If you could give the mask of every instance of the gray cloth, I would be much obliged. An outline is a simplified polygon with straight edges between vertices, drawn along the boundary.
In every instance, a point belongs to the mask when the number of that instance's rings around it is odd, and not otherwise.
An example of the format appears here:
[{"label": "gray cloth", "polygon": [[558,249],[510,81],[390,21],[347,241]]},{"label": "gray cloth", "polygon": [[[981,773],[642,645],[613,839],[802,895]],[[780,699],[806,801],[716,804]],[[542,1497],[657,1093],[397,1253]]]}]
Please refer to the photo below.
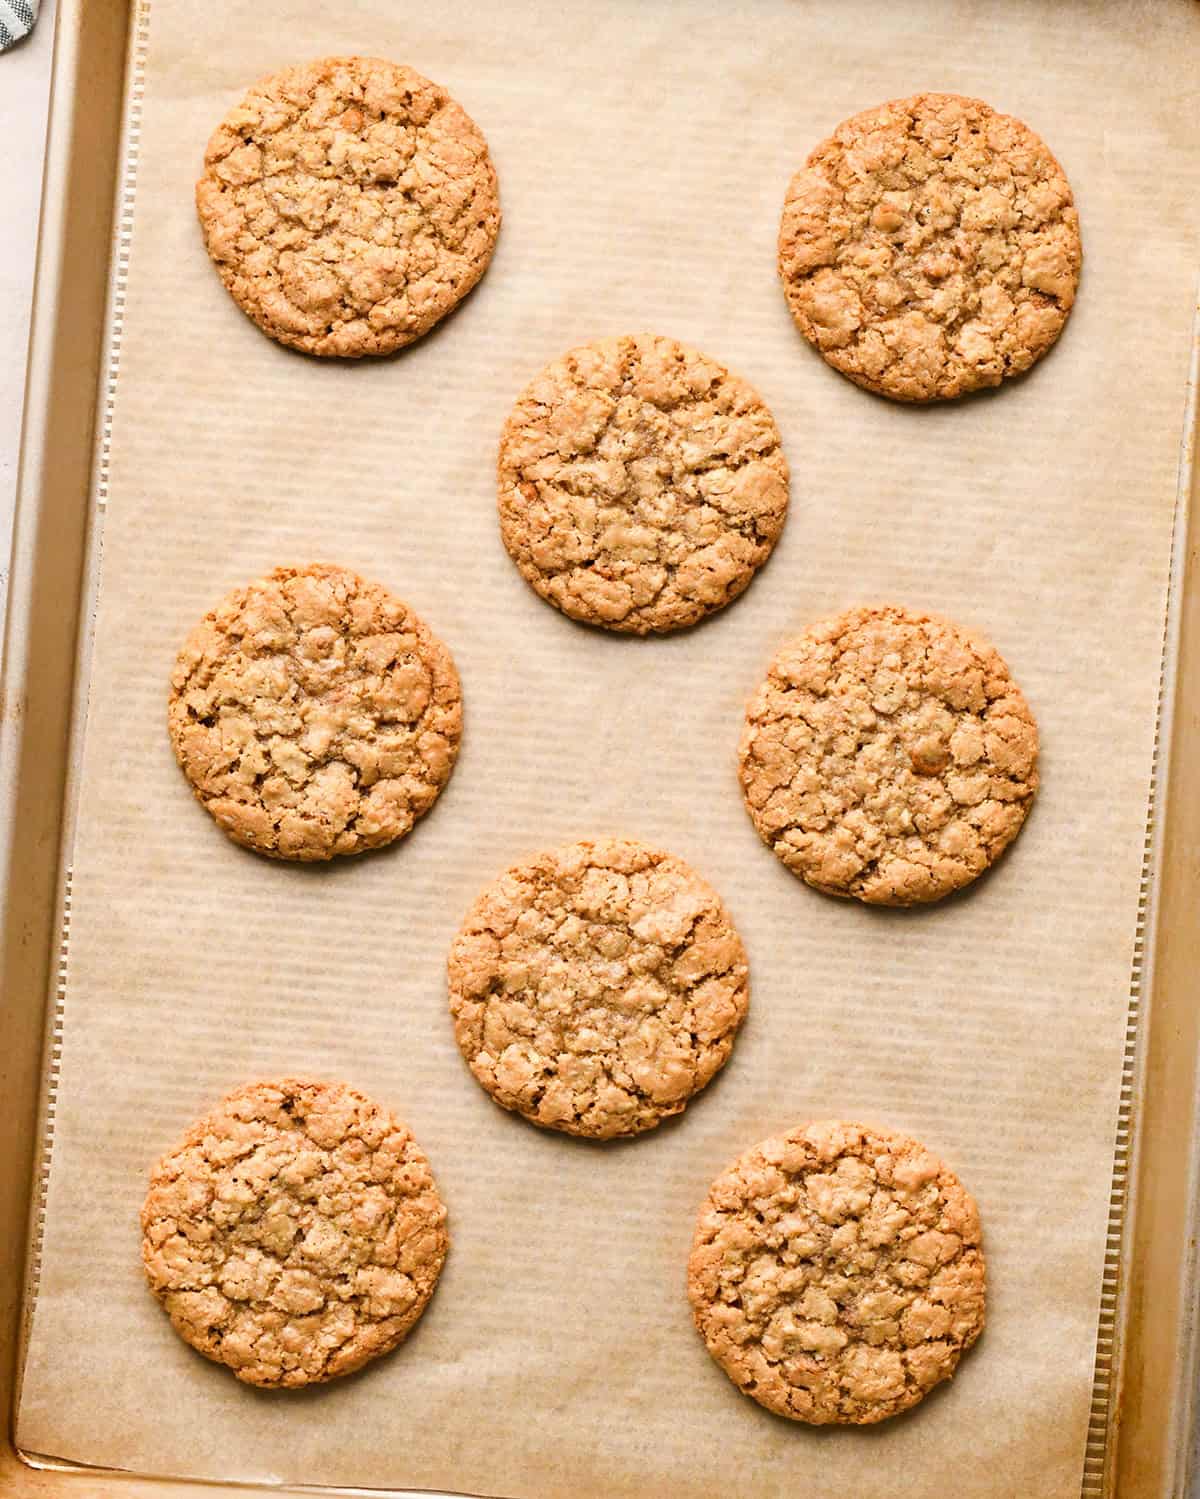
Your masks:
[{"label": "gray cloth", "polygon": [[0,0],[0,53],[24,37],[32,30],[36,20],[40,0]]}]

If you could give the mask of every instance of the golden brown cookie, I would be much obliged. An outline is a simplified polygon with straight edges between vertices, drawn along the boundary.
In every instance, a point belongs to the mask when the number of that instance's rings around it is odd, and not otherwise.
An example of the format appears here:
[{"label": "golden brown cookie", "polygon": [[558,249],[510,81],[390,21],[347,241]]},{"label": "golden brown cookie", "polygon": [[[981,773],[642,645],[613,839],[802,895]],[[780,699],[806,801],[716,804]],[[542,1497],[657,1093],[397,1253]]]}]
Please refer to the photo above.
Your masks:
[{"label": "golden brown cookie", "polygon": [[697,1327],[710,1353],[741,1391],[777,1414],[814,1424],[871,1424],[915,1406],[930,1389],[953,1374],[961,1354],[977,1340],[985,1322],[985,1268],[977,1206],[953,1173],[916,1140],[890,1130],[835,1121],[805,1125],[753,1147],[716,1178],[700,1213],[688,1269],[688,1291]]},{"label": "golden brown cookie", "polygon": [[314,862],[381,846],[403,836],[432,804],[452,772],[462,732],[462,705],[458,675],[448,651],[408,607],[383,588],[342,567],[316,563],[302,568],[283,567],[225,598],[191,634],[175,662],[167,721],[176,756],[197,797],[229,836],[244,846],[277,858]]},{"label": "golden brown cookie", "polygon": [[1074,300],[1082,261],[1078,214],[1063,169],[1040,138],[1021,122],[969,97],[932,93],[896,100],[850,118],[816,149],[788,186],[779,236],[779,267],[790,310],[800,329],[831,365],[862,386],[893,399],[919,402],[953,398],[1025,371],[1058,339]]},{"label": "golden brown cookie", "polygon": [[748,964],[742,943],[718,895],[682,860],[632,840],[605,838],[550,850],[515,866],[480,894],[451,948],[448,965],[450,1005],[457,1042],[475,1078],[496,1102],[541,1126],[602,1139],[641,1133],[682,1110],[727,1060],[748,1004]]},{"label": "golden brown cookie", "polygon": [[769,555],[785,522],[789,476],[775,421],[753,388],[715,361],[670,339],[644,334],[597,340],[574,349],[547,367],[520,396],[502,434],[498,468],[500,525],[505,545],[525,579],[544,598],[576,620],[638,635],[680,629],[725,606],[742,592]]},{"label": "golden brown cookie", "polygon": [[1038,734],[1026,700],[997,652],[943,618],[895,606],[859,608],[815,625],[780,650],[749,704],[738,756],[745,802],[761,838],[794,873],[819,890],[876,904],[909,905],[937,900],[975,879],[1001,854],[1020,830],[1038,787]]},{"label": "golden brown cookie", "polygon": [[315,355],[353,357],[390,353],[422,336],[475,286],[490,262],[500,223],[497,181],[485,140],[473,121],[445,91],[409,68],[372,57],[327,58],[285,69],[256,83],[211,136],[195,198],[208,252],[234,300],[267,334],[282,343]]},{"label": "golden brown cookie", "polygon": [[448,1247],[445,1211],[425,1157],[408,1131],[389,1112],[344,1084],[286,1080],[249,1084],[231,1093],[154,1166],[142,1214],[142,1258],[151,1289],[186,1342],[251,1385],[294,1388],[348,1374],[401,1343],[420,1316],[438,1280]]}]

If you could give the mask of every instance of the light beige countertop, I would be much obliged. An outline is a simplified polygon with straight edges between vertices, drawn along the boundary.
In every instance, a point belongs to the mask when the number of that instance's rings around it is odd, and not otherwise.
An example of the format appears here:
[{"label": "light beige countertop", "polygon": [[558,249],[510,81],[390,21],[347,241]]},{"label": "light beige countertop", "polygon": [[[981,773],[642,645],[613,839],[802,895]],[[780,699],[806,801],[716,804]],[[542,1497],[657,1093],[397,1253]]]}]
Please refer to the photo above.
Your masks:
[{"label": "light beige countertop", "polygon": [[6,597],[17,474],[33,278],[42,180],[56,0],[42,0],[39,22],[32,35],[0,58],[0,203],[4,204],[0,216],[0,611]]}]

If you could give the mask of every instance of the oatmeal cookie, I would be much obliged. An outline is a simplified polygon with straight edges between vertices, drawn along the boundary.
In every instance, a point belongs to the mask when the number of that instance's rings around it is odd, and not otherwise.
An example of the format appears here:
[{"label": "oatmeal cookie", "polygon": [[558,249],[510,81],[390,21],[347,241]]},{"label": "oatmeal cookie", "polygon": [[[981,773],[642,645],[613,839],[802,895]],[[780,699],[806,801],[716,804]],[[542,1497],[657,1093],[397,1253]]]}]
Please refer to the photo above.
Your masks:
[{"label": "oatmeal cookie", "polygon": [[376,58],[326,58],[288,68],[257,83],[215,131],[207,148],[195,199],[208,253],[235,302],[273,339],[312,355],[352,357],[390,353],[422,336],[466,296],[487,269],[501,222],[497,181],[483,135],[462,108],[440,87],[409,68]]},{"label": "oatmeal cookie", "polygon": [[767,559],[782,529],[788,502],[788,471],[774,420],[754,389],[717,362],[665,337],[638,335],[601,339],[573,350],[547,367],[521,395],[503,431],[499,459],[499,510],[503,542],[527,582],[545,599],[576,620],[628,633],[666,632],[693,624],[737,598]]},{"label": "oatmeal cookie", "polygon": [[316,564],[282,568],[230,595],[204,618],[180,651],[171,681],[168,727],[177,758],[199,801],[232,839],[248,848],[281,859],[317,861],[381,846],[405,835],[434,801],[451,774],[461,738],[462,706],[459,679],[449,652],[408,607],[382,587],[338,566]]},{"label": "oatmeal cookie", "polygon": [[748,965],[742,942],[717,894],[683,860],[631,840],[603,838],[545,852],[514,867],[481,894],[452,945],[448,966],[450,1005],[458,1045],[475,1078],[497,1103],[545,1127],[596,1138],[637,1134],[678,1113],[726,1062],[748,1004]]},{"label": "oatmeal cookie", "polygon": [[953,1173],[918,1142],[894,1131],[838,1122],[820,1122],[765,1141],[744,1154],[714,1181],[699,1216],[686,1282],[695,1322],[713,1358],[742,1392],[779,1415],[814,1424],[871,1424],[908,1409],[954,1372],[962,1354],[977,1340],[985,1321],[985,1267],[977,1206]]},{"label": "oatmeal cookie", "polygon": [[254,1386],[295,1388],[347,1374],[400,1344],[419,1318],[436,1285],[447,1251],[446,1213],[426,1159],[407,1130],[385,1110],[346,1085],[289,1079],[246,1085],[230,1094],[155,1165],[142,1212],[142,1259],[150,1287],[184,1341]]},{"label": "oatmeal cookie", "polygon": [[787,867],[817,889],[870,903],[901,906],[934,901],[974,880],[1005,851],[1024,823],[1038,786],[1036,723],[999,653],[943,618],[895,606],[858,608],[816,625],[779,651],[749,705],[739,750],[739,770],[746,805],[761,837]]},{"label": "oatmeal cookie", "polygon": [[982,101],[951,94],[922,94],[873,108],[846,121],[813,152],[787,188],[777,256],[788,305],[799,328],[833,367],[870,390],[897,400],[922,402],[956,397],[1028,370],[1059,337],[1074,301],[1082,260],[1078,214],[1063,169],[1040,138],[1018,119],[997,113]]}]

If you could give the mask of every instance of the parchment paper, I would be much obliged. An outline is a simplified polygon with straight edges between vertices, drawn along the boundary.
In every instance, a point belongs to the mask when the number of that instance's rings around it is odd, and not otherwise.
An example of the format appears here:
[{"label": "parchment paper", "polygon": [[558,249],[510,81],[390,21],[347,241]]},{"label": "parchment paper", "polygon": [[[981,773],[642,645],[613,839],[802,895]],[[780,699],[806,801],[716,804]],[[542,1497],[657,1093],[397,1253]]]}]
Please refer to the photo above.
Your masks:
[{"label": "parchment paper", "polygon": [[[659,0],[327,5],[320,0],[154,0],[73,885],[64,1039],[42,1264],[17,1433],[26,1451],[146,1472],[320,1484],[440,1488],[530,1499],[630,1496],[845,1499],[939,1496],[1075,1496],[1082,1473],[1145,824],[1197,248],[1200,150],[1194,127],[1195,7],[1085,4],[671,3]],[[891,96],[937,88],[976,93],[1032,123],[1063,161],[1083,213],[1084,286],[1060,346],[1026,379],[998,393],[924,411],[875,400],[826,368],[792,328],[773,268],[778,216],[788,174],[844,116]],[[142,1285],[137,1217],[149,1163],[231,1085],[286,1070],[347,1079],[397,1109],[428,1151],[451,1213],[453,1247],[439,1292],[407,1346],[359,1376],[304,1395],[255,1393],[184,1347]],[[682,1281],[696,1210],[714,1173],[751,1142],[811,1116],[881,1121],[914,1132],[951,1161],[981,1202],[990,1268],[989,1329],[954,1381],[909,1416],[868,1431],[815,1431],[772,1417],[736,1392],[693,1333]],[[1014,851],[968,894],[925,912],[882,913],[810,893],[762,848],[743,809],[733,767],[743,703],[781,639],[827,611],[882,598],[939,608],[992,638],[1025,688],[1042,726],[1044,791]],[[206,261],[191,191],[208,133],[251,80],[285,62],[354,49],[407,61],[450,88],[487,133],[500,174],[505,223],[491,272],[460,312],[402,357],[354,365],[311,360],[274,346],[236,309]],[[542,845],[610,830],[642,836],[690,859],[728,899],[752,955],[752,1013],[725,1074],[678,1121],[635,1143],[601,1148],[543,1134],[494,1107],[463,1069],[445,1010],[443,955],[467,905],[495,872]],[[646,642],[573,626],[527,590],[499,543],[493,506],[497,434],[516,391],[549,359],[588,336],[658,330],[706,349],[751,379],[776,412],[792,468],[792,512],[777,554],[743,600],[692,633]],[[320,869],[273,864],[232,846],[192,799],[173,761],[164,726],[166,678],[183,634],[225,592],[277,561],[338,559],[396,588],[451,646],[465,681],[466,742],[455,777],[433,813],[398,847]]]}]

